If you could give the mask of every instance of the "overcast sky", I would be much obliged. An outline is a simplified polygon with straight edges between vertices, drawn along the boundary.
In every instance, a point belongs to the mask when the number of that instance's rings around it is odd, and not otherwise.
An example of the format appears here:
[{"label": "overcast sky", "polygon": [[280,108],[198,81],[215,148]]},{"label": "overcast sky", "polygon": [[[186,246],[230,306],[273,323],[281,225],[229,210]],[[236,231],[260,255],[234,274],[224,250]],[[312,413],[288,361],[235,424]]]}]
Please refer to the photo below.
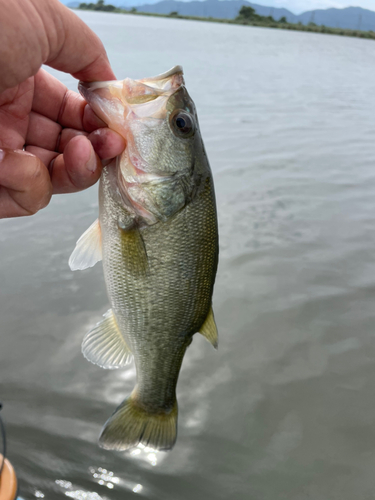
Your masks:
[{"label": "overcast sky", "polygon": [[375,11],[375,0],[248,0],[253,3],[270,6],[279,7],[284,7],[297,14],[308,10],[319,9],[325,9],[334,7],[341,8],[352,6],[358,6]]}]

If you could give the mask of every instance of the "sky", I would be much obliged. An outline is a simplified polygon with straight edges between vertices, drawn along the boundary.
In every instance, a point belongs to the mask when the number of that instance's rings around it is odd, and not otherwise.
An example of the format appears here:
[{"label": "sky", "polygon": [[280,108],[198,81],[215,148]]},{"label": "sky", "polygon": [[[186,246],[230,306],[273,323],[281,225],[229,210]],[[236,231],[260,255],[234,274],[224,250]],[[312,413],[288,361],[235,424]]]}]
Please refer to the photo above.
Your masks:
[{"label": "sky", "polygon": [[375,11],[375,0],[248,0],[254,3],[274,7],[283,7],[296,14],[299,14],[308,10],[333,8],[343,8],[351,6],[356,6]]}]

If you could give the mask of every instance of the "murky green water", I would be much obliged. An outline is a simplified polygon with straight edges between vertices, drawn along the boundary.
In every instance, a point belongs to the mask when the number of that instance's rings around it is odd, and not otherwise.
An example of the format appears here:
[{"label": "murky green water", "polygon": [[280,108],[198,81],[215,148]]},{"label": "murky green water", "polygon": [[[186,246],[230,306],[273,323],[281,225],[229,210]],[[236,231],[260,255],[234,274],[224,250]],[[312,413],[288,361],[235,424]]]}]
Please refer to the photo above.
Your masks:
[{"label": "murky green water", "polygon": [[[187,85],[197,106],[202,130],[215,178],[220,225],[221,255],[214,302],[220,337],[219,352],[197,335],[185,358],[178,387],[180,416],[178,441],[172,453],[157,453],[144,449],[129,453],[105,452],[95,443],[102,424],[134,385],[135,369],[103,371],[81,358],[80,344],[85,332],[109,308],[100,267],[72,274],[67,262],[76,240],[97,216],[97,187],[80,194],[55,197],[49,208],[33,218],[0,221],[0,393],[9,436],[9,456],[17,471],[24,500],[40,497],[56,500],[66,496],[80,500],[135,498],[177,500],[300,500],[373,500],[375,488],[375,209],[375,45],[373,41],[168,19],[86,13],[81,15],[102,38],[118,77],[144,77],[163,72],[175,64],[184,65]],[[62,75],[69,88],[76,88],[74,80]]]}]

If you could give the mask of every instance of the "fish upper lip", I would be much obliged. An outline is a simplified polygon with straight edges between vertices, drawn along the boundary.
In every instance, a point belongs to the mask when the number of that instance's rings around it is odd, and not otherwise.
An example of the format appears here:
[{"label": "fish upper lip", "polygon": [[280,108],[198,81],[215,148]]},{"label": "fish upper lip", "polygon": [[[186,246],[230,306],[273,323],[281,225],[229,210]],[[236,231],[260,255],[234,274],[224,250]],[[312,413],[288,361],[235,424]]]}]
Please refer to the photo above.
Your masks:
[{"label": "fish upper lip", "polygon": [[177,88],[184,84],[183,71],[182,66],[177,65],[172,68],[168,71],[154,77],[145,78],[138,81],[151,87],[156,88],[162,90],[167,90],[166,84],[169,90],[168,84],[169,82],[173,88],[173,84],[177,84]]},{"label": "fish upper lip", "polygon": [[183,76],[183,69],[181,65],[176,65],[167,71],[154,77],[150,77],[142,79],[142,81],[153,80],[153,81],[162,80],[174,75],[177,74],[181,73]]}]

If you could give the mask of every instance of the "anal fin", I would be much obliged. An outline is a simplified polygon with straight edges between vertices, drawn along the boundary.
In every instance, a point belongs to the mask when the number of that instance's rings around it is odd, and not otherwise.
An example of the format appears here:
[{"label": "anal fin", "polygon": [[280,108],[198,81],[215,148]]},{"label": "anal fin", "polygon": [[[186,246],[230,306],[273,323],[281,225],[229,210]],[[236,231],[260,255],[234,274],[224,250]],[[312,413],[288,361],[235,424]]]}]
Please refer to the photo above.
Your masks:
[{"label": "anal fin", "polygon": [[212,305],[205,321],[199,331],[213,346],[216,350],[218,347],[218,334],[216,325],[212,308]]},{"label": "anal fin", "polygon": [[126,343],[124,338],[119,329],[115,317],[111,308],[104,315],[104,319],[95,325],[85,336],[82,345],[82,353],[87,360],[105,369],[114,369],[122,367],[129,363],[132,358],[132,354]]},{"label": "anal fin", "polygon": [[83,270],[87,268],[92,267],[99,261],[102,260],[102,247],[101,230],[99,220],[98,218],[82,235],[77,242],[76,246],[69,259],[69,265],[71,270]]}]

